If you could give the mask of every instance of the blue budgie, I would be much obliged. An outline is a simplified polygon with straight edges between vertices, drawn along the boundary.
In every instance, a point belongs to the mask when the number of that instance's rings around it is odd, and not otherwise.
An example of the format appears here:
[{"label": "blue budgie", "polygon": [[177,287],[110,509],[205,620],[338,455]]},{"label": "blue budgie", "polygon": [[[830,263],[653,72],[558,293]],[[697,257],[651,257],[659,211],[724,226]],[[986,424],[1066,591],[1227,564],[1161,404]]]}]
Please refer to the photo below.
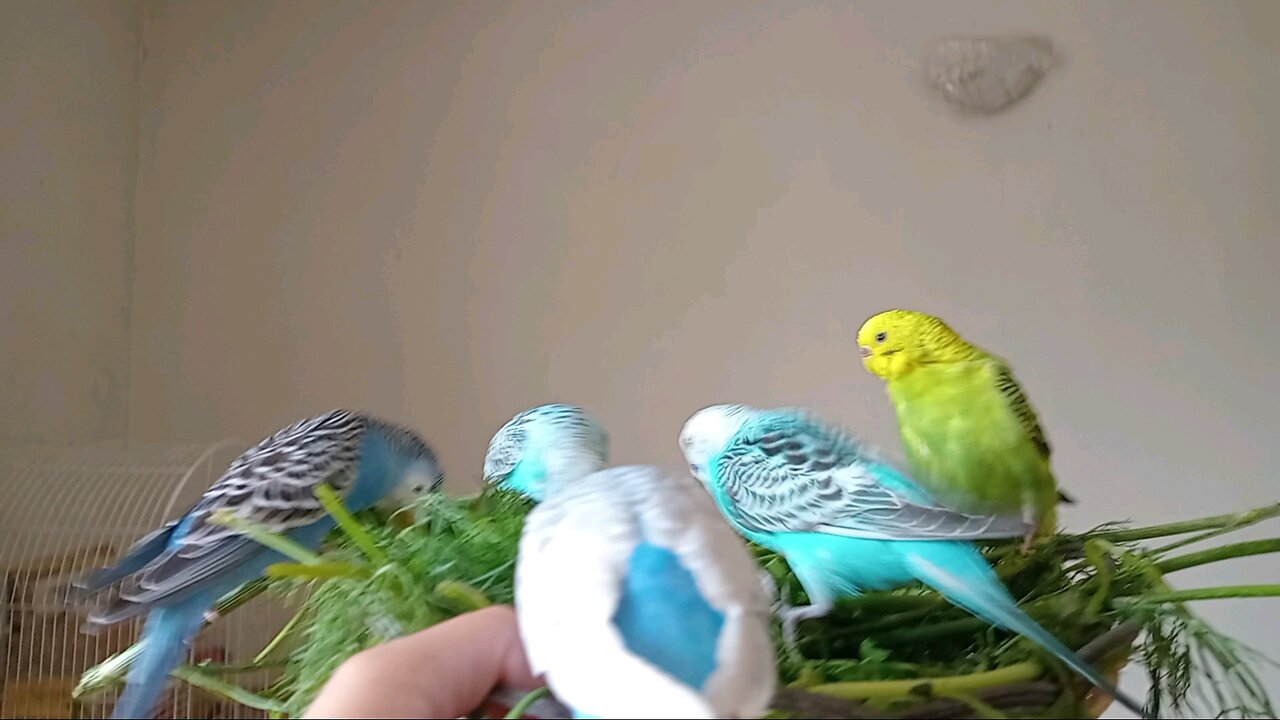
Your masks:
[{"label": "blue budgie", "polygon": [[149,717],[169,678],[216,600],[245,583],[262,576],[268,566],[288,559],[227,526],[211,522],[211,514],[224,509],[243,519],[258,522],[308,547],[317,548],[335,524],[313,492],[320,483],[330,484],[353,512],[375,506],[394,510],[410,503],[417,495],[438,490],[444,478],[435,454],[416,433],[367,415],[344,410],[336,410],[287,426],[240,455],[194,505],[181,516],[137,541],[114,566],[95,570],[75,583],[84,593],[95,593],[120,582],[119,599],[89,615],[90,627],[108,625],[146,613],[140,655],[128,673],[125,690],[115,706],[113,718]]},{"label": "blue budgie", "polygon": [[769,600],[759,582],[759,568],[745,545],[718,513],[711,499],[693,478],[648,466],[606,467],[607,435],[598,423],[579,407],[556,404],[541,406],[516,416],[498,432],[485,463],[486,482],[516,487],[543,497],[527,518],[521,540],[516,573],[516,610],[530,667],[578,717],[693,718],[761,717],[767,710],[776,684],[775,654],[768,631]]},{"label": "blue budgie", "polygon": [[1099,672],[1022,611],[971,539],[1021,537],[1028,527],[1020,517],[1001,517],[961,512],[941,506],[907,474],[827,422],[800,409],[782,408],[767,410],[741,405],[714,405],[692,415],[681,432],[680,445],[694,475],[704,483],[731,524],[746,538],[784,556],[810,598],[810,605],[782,610],[786,641],[794,648],[796,622],[829,614],[837,597],[856,595],[862,591],[888,589],[919,580],[982,619],[1031,639],[1132,711],[1142,714],[1142,705],[1121,692]]}]

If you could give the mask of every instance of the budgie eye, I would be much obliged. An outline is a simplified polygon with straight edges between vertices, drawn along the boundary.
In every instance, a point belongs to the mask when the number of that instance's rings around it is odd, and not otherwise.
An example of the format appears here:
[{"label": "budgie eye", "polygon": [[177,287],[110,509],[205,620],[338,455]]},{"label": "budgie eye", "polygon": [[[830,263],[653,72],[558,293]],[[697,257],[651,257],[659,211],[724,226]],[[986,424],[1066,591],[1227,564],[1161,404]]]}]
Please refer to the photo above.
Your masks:
[{"label": "budgie eye", "polygon": [[881,331],[876,334],[875,339],[877,343],[883,343],[887,338],[887,332]]}]

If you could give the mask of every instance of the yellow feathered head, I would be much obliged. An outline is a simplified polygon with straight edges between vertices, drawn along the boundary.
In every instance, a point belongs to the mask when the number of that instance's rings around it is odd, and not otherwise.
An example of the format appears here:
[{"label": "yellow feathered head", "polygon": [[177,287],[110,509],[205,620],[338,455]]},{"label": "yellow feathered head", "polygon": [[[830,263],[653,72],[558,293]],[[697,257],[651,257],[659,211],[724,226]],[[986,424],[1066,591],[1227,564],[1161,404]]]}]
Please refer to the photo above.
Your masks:
[{"label": "yellow feathered head", "polygon": [[919,365],[956,361],[972,357],[976,349],[962,338],[939,318],[919,311],[903,309],[893,309],[876,314],[864,322],[856,336],[864,367],[870,372],[886,380],[898,378]]}]

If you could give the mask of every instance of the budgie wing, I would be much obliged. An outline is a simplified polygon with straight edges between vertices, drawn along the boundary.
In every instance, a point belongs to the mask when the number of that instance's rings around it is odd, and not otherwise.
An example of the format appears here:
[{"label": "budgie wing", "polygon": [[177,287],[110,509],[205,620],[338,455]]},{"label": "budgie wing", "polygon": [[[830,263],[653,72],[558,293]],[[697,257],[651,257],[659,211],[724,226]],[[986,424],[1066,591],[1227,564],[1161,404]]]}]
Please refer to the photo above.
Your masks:
[{"label": "budgie wing", "polygon": [[787,414],[769,415],[744,427],[728,444],[717,459],[713,471],[737,521],[749,529],[763,532],[814,531],[877,539],[935,539],[964,540],[1023,536],[1028,526],[1019,518],[966,513],[921,500],[923,493],[898,469],[874,456],[836,428],[815,419]]},{"label": "budgie wing", "polygon": [[1030,404],[1023,390],[1007,364],[997,361],[994,367],[994,386],[1029,439],[1046,460],[1051,456],[1052,448],[1034,410]]},{"label": "budgie wing", "polygon": [[625,494],[639,514],[645,538],[672,551],[692,574],[700,594],[725,618],[716,653],[719,662],[702,689],[720,716],[761,717],[767,712],[775,690],[777,676],[774,649],[768,628],[771,601],[760,584],[761,570],[742,538],[727,524],[710,497],[691,475],[673,475],[649,466],[625,466],[606,471],[612,477],[611,486]]},{"label": "budgie wing", "polygon": [[602,717],[715,717],[714,711],[699,694],[629,651],[612,619],[617,611],[631,555],[642,539],[640,519],[604,473],[597,473],[574,482],[533,509],[527,517],[520,544],[516,575],[516,608],[525,651],[535,675],[542,674],[556,696],[576,710]]},{"label": "budgie wing", "polygon": [[288,426],[242,454],[185,515],[172,535],[167,550],[122,585],[121,600],[127,604],[148,605],[178,595],[197,584],[219,576],[265,548],[237,530],[210,521],[214,513],[225,508],[237,517],[261,524],[279,534],[320,519],[326,513],[313,491],[323,481],[342,494],[354,483],[360,445],[366,425],[363,417],[344,411],[337,411]]},{"label": "budgie wing", "polygon": [[[1008,365],[1002,361],[996,360],[994,375],[994,385],[1030,441],[1034,445],[1041,456],[1047,463],[1052,453],[1052,448],[1034,410]],[[1060,488],[1057,491],[1057,502],[1065,504],[1076,504],[1076,499]]]}]

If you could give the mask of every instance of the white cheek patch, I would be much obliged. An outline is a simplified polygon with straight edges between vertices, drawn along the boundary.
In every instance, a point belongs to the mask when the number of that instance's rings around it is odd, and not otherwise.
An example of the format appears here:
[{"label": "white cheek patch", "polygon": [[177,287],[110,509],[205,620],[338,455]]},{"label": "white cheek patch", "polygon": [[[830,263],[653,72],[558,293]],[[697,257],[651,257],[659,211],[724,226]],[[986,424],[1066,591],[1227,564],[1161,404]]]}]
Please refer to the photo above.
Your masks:
[{"label": "white cheek patch", "polygon": [[415,503],[417,499],[428,493],[434,481],[434,477],[421,471],[411,470],[406,473],[399,483],[388,495],[381,505],[398,509]]},{"label": "white cheek patch", "polygon": [[427,492],[435,482],[435,478],[423,472],[417,471],[411,471],[406,477],[402,485],[402,491],[412,497],[417,497]]}]

